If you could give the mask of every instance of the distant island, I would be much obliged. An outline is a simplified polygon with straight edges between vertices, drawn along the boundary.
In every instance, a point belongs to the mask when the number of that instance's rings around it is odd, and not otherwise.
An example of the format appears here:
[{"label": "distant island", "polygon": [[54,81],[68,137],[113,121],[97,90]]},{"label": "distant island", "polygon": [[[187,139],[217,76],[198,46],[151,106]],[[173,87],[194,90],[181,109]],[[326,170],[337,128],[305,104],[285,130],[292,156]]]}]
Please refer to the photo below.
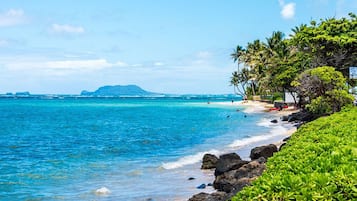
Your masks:
[{"label": "distant island", "polygon": [[97,90],[93,92],[85,91],[87,90],[82,91],[80,95],[83,96],[94,96],[98,97],[105,96],[148,96],[161,95],[158,93],[150,92],[143,89],[136,85],[116,85],[114,86],[103,86],[97,89]]},{"label": "distant island", "polygon": [[58,94],[54,93],[48,94],[42,94],[30,93],[29,91],[13,92],[8,92],[0,95],[0,99],[68,99],[75,98],[73,99],[86,98],[121,98],[154,97],[174,98],[195,99],[202,99],[206,100],[211,99],[219,99],[226,98],[231,100],[236,99],[240,100],[241,97],[234,94],[173,94],[159,93],[147,91],[136,85],[116,85],[112,86],[106,85],[108,86],[103,86],[92,92],[84,90],[79,94]]}]

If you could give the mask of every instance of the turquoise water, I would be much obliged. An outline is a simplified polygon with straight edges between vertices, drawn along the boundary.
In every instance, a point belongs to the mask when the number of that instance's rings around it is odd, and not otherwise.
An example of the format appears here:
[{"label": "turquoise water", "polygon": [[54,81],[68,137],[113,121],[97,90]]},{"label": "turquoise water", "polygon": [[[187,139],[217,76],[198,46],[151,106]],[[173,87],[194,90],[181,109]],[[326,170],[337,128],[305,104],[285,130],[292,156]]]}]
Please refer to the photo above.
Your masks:
[{"label": "turquoise water", "polygon": [[[246,114],[242,111],[236,112],[237,107],[214,103],[220,101],[228,102],[231,100],[210,100],[212,104],[207,104],[207,99],[168,99],[162,98],[156,99],[131,98],[127,99],[73,99],[51,100],[21,99],[0,99],[0,200],[144,200],[148,198],[155,200],[174,200],[169,197],[187,197],[187,193],[193,192],[195,184],[186,183],[187,171],[194,164],[198,164],[203,152],[210,151],[220,153],[231,148],[233,140],[243,139],[268,132],[270,128],[266,126],[258,126],[264,114]],[[99,195],[96,190],[103,187],[111,191],[103,195]]]}]

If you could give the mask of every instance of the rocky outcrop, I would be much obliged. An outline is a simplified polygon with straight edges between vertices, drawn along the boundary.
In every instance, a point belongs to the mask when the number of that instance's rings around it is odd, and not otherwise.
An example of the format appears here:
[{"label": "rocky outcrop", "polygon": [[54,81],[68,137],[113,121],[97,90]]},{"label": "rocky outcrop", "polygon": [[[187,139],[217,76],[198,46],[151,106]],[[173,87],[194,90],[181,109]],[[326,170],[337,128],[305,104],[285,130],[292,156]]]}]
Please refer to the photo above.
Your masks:
[{"label": "rocky outcrop", "polygon": [[205,154],[203,158],[202,163],[201,169],[211,169],[216,168],[217,163],[218,161],[218,157],[214,155],[210,154]]},{"label": "rocky outcrop", "polygon": [[202,192],[202,193],[197,194],[190,198],[189,201],[224,201],[230,198],[226,193],[222,192],[216,192],[211,194],[205,193]]},{"label": "rocky outcrop", "polygon": [[306,111],[302,111],[294,113],[293,113],[287,116],[280,117],[282,121],[295,122],[309,122],[317,118],[318,117]]},{"label": "rocky outcrop", "polygon": [[264,157],[266,160],[269,156],[270,158],[273,154],[273,153],[278,151],[277,146],[273,144],[271,144],[269,145],[257,147],[251,150],[250,156],[251,160],[253,160],[257,159],[261,157]]},{"label": "rocky outcrop", "polygon": [[206,193],[200,193],[195,195],[188,200],[191,201],[220,201],[227,200],[232,197],[246,186],[250,185],[252,181],[253,181],[263,173],[266,168],[265,164],[268,157],[272,156],[274,152],[278,150],[276,145],[271,144],[264,146],[256,147],[251,150],[251,157],[252,161],[246,161],[242,160],[240,156],[235,153],[231,153],[222,155],[218,158],[211,154],[207,154],[204,156],[203,163],[208,163],[202,166],[212,167],[214,164],[216,159],[215,179],[213,183],[213,187],[218,191],[210,194]]},{"label": "rocky outcrop", "polygon": [[218,190],[218,191],[222,191],[228,193],[232,193],[234,194],[239,191],[244,187],[250,184],[256,177],[260,176],[265,169],[265,158],[261,158],[258,160],[252,161],[242,166],[238,169],[232,170],[224,173],[224,174],[217,176],[213,184],[214,188]]},{"label": "rocky outcrop", "polygon": [[234,153],[230,153],[230,154],[221,155],[218,160],[216,166],[215,172],[215,176],[218,176],[222,174],[231,170],[237,169],[244,165],[248,163],[248,161],[243,161],[238,154]]}]

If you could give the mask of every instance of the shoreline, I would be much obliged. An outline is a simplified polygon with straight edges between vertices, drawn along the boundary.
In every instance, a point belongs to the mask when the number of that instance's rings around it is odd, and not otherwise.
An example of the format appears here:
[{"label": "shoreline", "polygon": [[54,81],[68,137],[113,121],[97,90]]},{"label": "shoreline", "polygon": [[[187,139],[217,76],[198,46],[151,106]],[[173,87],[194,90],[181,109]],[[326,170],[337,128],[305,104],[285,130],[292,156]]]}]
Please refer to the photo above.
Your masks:
[{"label": "shoreline", "polygon": [[[298,111],[296,108],[289,107],[280,111],[275,110],[271,111],[269,109],[275,106],[266,102],[256,101],[252,101],[248,101],[226,102],[217,102],[211,104],[216,104],[235,107],[243,107],[242,112],[249,114],[259,113],[263,113],[270,114],[271,119],[266,119],[270,121],[274,119],[278,120],[278,123],[271,123],[277,127],[281,126],[282,128],[286,129],[284,132],[278,135],[267,135],[267,138],[258,140],[256,141],[248,142],[245,144],[236,147],[232,146],[235,149],[232,149],[231,153],[236,153],[244,160],[251,161],[249,156],[252,149],[256,147],[274,144],[279,150],[281,145],[284,144],[284,139],[291,136],[297,129],[293,123],[283,122],[281,121],[281,117],[286,116]],[[215,178],[214,173],[214,169],[206,170],[198,169],[203,172],[209,177],[212,178],[212,184]],[[208,189],[201,189],[200,193],[215,193],[220,192],[212,187]],[[183,200],[187,200],[198,194],[195,194]],[[249,140],[255,137],[249,137],[242,140]],[[274,127],[270,128],[270,132],[274,132]],[[233,145],[236,142],[232,142]],[[262,137],[260,136],[254,136],[257,137]],[[216,156],[219,157],[219,155]]]},{"label": "shoreline", "polygon": [[[299,110],[295,108],[290,106],[280,111],[274,110],[270,111],[269,109],[274,107],[274,105],[270,103],[260,101],[256,101],[249,100],[245,101],[237,101],[232,103],[230,102],[217,102],[212,104],[216,104],[229,106],[244,107],[243,113],[249,113],[247,114],[256,113],[265,113],[270,114],[277,119],[280,124],[276,124],[288,129],[282,134],[287,137],[291,136],[297,129],[292,123],[284,122],[284,124],[281,120],[282,116],[287,116],[291,114],[299,111]],[[267,144],[274,144],[279,147],[282,143],[283,137],[281,140],[274,142],[268,139],[262,141],[266,142],[270,142]],[[251,143],[253,144],[247,144],[249,145],[253,145],[257,143]]]}]

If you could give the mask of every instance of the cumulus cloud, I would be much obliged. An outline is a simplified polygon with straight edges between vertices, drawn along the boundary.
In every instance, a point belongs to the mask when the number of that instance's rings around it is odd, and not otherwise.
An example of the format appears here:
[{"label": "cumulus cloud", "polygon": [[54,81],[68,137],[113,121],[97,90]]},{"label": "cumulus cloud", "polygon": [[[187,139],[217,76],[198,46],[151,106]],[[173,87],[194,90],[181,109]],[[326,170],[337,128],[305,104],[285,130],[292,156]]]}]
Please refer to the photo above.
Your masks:
[{"label": "cumulus cloud", "polygon": [[29,70],[33,71],[59,75],[64,75],[69,73],[99,71],[100,70],[113,67],[121,67],[128,66],[125,62],[119,61],[113,63],[109,62],[105,59],[91,59],[87,60],[56,60],[52,61],[40,60],[23,60],[19,62],[14,62],[14,61],[6,63],[5,66],[8,70],[15,71],[24,71]]},{"label": "cumulus cloud", "polygon": [[0,27],[12,26],[24,23],[26,21],[26,17],[24,11],[21,9],[11,9],[3,13],[0,13]]},{"label": "cumulus cloud", "polygon": [[289,3],[289,4],[284,5],[282,9],[281,14],[284,19],[290,19],[294,18],[295,14],[295,5],[297,4],[293,3]]},{"label": "cumulus cloud", "polygon": [[63,25],[57,24],[52,24],[51,29],[52,32],[57,33],[74,34],[80,34],[85,32],[85,30],[84,28],[80,26],[76,26],[64,24]]},{"label": "cumulus cloud", "polygon": [[296,4],[294,3],[285,3],[284,0],[279,0],[279,4],[281,8],[281,13],[280,11],[281,16],[285,19],[293,19],[295,15],[295,8]]},{"label": "cumulus cloud", "polygon": [[74,60],[56,61],[52,61],[46,62],[44,66],[49,69],[81,69],[94,70],[101,69],[113,66],[114,65],[108,62],[104,59],[97,59],[95,60]]}]

